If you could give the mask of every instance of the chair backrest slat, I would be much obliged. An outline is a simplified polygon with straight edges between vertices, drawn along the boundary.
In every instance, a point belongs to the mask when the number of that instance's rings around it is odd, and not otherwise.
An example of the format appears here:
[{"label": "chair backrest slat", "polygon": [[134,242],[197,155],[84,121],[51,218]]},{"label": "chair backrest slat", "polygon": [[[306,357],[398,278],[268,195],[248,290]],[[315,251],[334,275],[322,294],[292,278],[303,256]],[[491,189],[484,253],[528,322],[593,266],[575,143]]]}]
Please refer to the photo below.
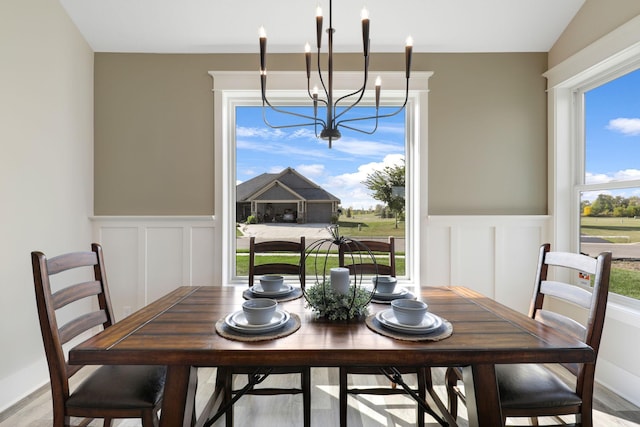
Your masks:
[{"label": "chair backrest slat", "polygon": [[85,314],[66,323],[66,324],[59,328],[59,334],[61,343],[64,344],[70,341],[81,334],[94,328],[102,325],[108,320],[106,312],[104,310],[100,310]]},{"label": "chair backrest slat", "polygon": [[[306,280],[305,257],[306,244],[304,235],[300,237],[300,241],[294,241],[274,240],[257,242],[254,236],[250,237],[249,254],[249,260],[248,283],[249,287],[254,285],[255,276],[267,274],[293,275],[298,276],[301,286],[304,290]],[[256,262],[256,254],[270,254],[268,253],[281,254],[290,253],[297,261],[292,263],[280,262],[260,263]]]},{"label": "chair backrest slat", "polygon": [[102,290],[102,284],[98,281],[89,281],[72,285],[58,291],[52,295],[52,299],[53,305],[56,310],[76,301],[100,294]]},{"label": "chair backrest slat", "polygon": [[540,292],[548,296],[552,296],[566,301],[586,309],[590,308],[592,304],[593,293],[587,290],[577,286],[569,285],[565,283],[554,281],[543,281],[541,284]]},{"label": "chair backrest slat", "polygon": [[582,254],[562,252],[547,252],[545,259],[545,264],[550,265],[561,266],[567,268],[592,274],[596,273],[597,263],[596,259]]},{"label": "chair backrest slat", "polygon": [[92,252],[75,252],[57,256],[47,260],[47,269],[49,275],[54,275],[64,271],[82,267],[97,265],[98,261],[96,253]]},{"label": "chair backrest slat", "polygon": [[[374,274],[396,276],[395,245],[395,239],[391,236],[386,241],[370,240],[357,240],[346,242],[340,245],[339,250],[339,266],[348,268],[351,274]],[[379,253],[388,254],[387,264],[379,263],[374,264],[371,256]]]},{"label": "chair backrest slat", "polygon": [[544,324],[571,336],[581,341],[586,341],[586,327],[568,316],[562,315],[552,311],[542,309],[537,311],[534,319]]}]

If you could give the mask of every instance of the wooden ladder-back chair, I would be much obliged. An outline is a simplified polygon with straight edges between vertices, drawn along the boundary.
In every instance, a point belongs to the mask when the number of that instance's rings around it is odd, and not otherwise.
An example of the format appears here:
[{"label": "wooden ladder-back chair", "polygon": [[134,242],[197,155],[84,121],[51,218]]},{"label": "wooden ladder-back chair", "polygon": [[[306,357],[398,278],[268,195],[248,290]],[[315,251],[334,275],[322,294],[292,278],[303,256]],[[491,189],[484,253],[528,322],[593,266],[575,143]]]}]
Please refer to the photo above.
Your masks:
[{"label": "wooden ladder-back chair", "polygon": [[[387,241],[365,240],[355,241],[343,244],[339,246],[339,265],[343,267],[348,268],[351,274],[372,274],[396,276],[395,245],[395,239],[391,236]],[[388,259],[386,263],[379,263],[373,264],[370,253],[375,254],[388,254]]]},{"label": "wooden ladder-back chair", "polygon": [[[249,278],[248,284],[251,288],[254,284],[256,276],[269,274],[292,275],[299,277],[301,287],[304,288],[305,284],[305,267],[304,263],[305,255],[305,236],[300,237],[300,242],[295,241],[273,240],[257,242],[254,236],[250,237],[249,268],[248,274]],[[294,263],[289,262],[267,263],[256,263],[256,254],[284,254],[289,253],[299,256],[299,260]]]},{"label": "wooden ladder-back chair", "polygon": [[[597,356],[603,329],[608,295],[611,263],[611,252],[603,252],[595,258],[580,254],[561,252],[550,252],[550,244],[543,244],[540,249],[533,296],[528,315],[537,321],[582,341],[594,349]],[[592,427],[592,401],[594,385],[595,362],[582,364],[562,364],[550,370],[548,366],[532,364],[496,365],[496,373],[503,418],[512,417],[530,417],[536,426],[538,417],[576,414],[576,425]],[[449,409],[454,419],[457,414],[457,397],[464,398],[456,383],[463,378],[461,368],[447,368],[446,383],[449,400]],[[593,288],[587,291],[584,287],[547,278],[549,267],[559,270],[568,270],[576,277],[583,272],[593,277]],[[586,322],[580,323],[564,314],[552,310],[551,307],[558,307],[557,300],[576,306],[586,312]],[[571,376],[576,384],[570,388],[560,377]],[[556,300],[554,305],[544,304],[547,297]],[[560,371],[565,369],[568,376]]]},{"label": "wooden ladder-back chair", "polygon": [[[359,240],[339,245],[339,265],[349,269],[351,275],[386,275],[396,277],[395,246],[395,239],[391,236],[386,241],[372,240]],[[407,394],[405,390],[394,383],[387,387],[348,387],[348,375],[382,375],[379,367],[339,367],[339,380],[340,390],[339,394],[340,424],[343,427],[347,425],[348,394],[356,395],[360,394],[377,395]],[[400,374],[415,374],[418,382],[413,390],[423,401],[426,395],[426,386],[431,384],[430,371],[423,367],[407,368],[396,368]],[[417,412],[417,426],[424,426],[424,412],[418,405]],[[372,263],[371,254],[379,258],[381,254],[386,256],[387,260],[383,263]]]},{"label": "wooden ladder-back chair", "polygon": [[[72,391],[68,380],[84,366],[68,365],[63,346],[72,340],[86,338],[115,323],[106,278],[101,245],[93,243],[92,251],[69,253],[49,259],[41,252],[31,252],[36,299],[39,319],[50,376],[53,405],[53,426],[58,427],[70,425],[70,417],[103,418],[105,426],[110,426],[113,418],[140,418],[144,427],[157,426],[166,373],[166,366],[101,366],[91,373]],[[59,282],[75,280],[83,274],[83,270],[91,270],[92,280],[63,285]],[[71,320],[66,320],[70,313],[69,309],[59,319],[57,311],[66,307],[74,302],[73,314],[84,311]],[[62,318],[67,321],[63,326],[58,323]],[[66,274],[56,275],[71,271],[75,272]]]},{"label": "wooden ladder-back chair", "polygon": [[[305,282],[305,237],[301,236],[299,241],[266,241],[256,242],[255,236],[250,238],[250,244],[248,282],[249,287],[253,286],[256,276],[268,274],[289,275],[294,275],[299,278],[300,285],[304,290]],[[254,376],[263,376],[279,374],[300,374],[300,387],[281,388],[267,387],[253,387],[242,392],[246,394],[265,395],[302,394],[303,402],[303,422],[305,427],[311,427],[311,371],[309,367],[275,367],[260,369],[248,366],[238,366],[223,369],[225,394],[225,403],[229,403],[237,391],[233,389],[233,376],[237,374],[244,374],[249,375],[249,381]],[[291,254],[296,258],[296,262],[260,263],[256,261],[256,254],[287,254]],[[233,427],[233,405],[226,413],[226,426]]]}]

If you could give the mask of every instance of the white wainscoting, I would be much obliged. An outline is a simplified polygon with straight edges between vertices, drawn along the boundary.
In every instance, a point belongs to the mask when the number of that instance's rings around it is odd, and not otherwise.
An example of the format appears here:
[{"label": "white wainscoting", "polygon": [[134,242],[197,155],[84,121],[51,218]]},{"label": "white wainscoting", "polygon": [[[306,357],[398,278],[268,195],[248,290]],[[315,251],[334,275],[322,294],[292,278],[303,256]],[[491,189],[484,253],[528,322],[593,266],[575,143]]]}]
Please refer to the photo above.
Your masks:
[{"label": "white wainscoting", "polygon": [[124,217],[101,216],[92,218],[95,241],[103,245],[107,274],[113,307],[117,318],[119,319],[157,299],[181,285],[213,285],[217,263],[214,251],[215,231],[215,218],[211,216],[184,216],[168,217],[128,216]]},{"label": "white wainscoting", "polygon": [[425,225],[426,247],[423,248],[421,258],[423,284],[434,285],[459,285],[471,288],[521,312],[526,313],[529,307],[539,247],[543,243],[548,242],[550,216],[429,216]]},{"label": "white wainscoting", "polygon": [[[523,313],[527,312],[531,296],[539,245],[550,240],[551,216],[430,216],[422,223],[420,257],[420,284],[438,286],[462,285],[476,290]],[[93,217],[94,239],[103,245],[112,300],[118,320],[181,285],[217,285],[221,276],[220,254],[215,253],[216,239],[220,239],[214,217]],[[639,336],[638,314],[622,308],[616,304],[609,304],[607,319],[596,379],[640,406],[640,374],[633,357],[640,349],[637,340],[628,341],[628,337]]]}]

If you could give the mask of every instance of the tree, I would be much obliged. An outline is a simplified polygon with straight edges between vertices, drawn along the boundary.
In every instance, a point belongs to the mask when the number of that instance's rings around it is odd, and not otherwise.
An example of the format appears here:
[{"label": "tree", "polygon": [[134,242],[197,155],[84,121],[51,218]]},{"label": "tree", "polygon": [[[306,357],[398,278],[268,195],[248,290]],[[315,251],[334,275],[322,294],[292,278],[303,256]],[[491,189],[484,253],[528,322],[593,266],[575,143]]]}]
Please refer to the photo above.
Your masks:
[{"label": "tree", "polygon": [[404,163],[400,165],[387,166],[382,170],[377,170],[367,176],[366,180],[362,182],[372,193],[373,198],[386,204],[389,210],[393,212],[396,220],[396,229],[398,226],[398,218],[404,212],[405,204],[404,190],[405,186],[405,167]]}]

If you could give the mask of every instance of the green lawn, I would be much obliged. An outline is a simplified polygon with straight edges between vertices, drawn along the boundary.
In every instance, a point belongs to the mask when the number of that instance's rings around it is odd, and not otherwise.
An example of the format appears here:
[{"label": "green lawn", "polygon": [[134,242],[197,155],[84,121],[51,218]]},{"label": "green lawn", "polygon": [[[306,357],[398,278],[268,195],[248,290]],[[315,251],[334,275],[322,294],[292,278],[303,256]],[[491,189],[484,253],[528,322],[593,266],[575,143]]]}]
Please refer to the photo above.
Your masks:
[{"label": "green lawn", "polygon": [[598,217],[581,217],[581,234],[589,236],[599,236],[613,243],[635,243],[640,242],[640,219],[630,218]]},{"label": "green lawn", "polygon": [[615,293],[633,298],[640,299],[640,271],[618,268],[611,268],[610,285],[610,291]]},{"label": "green lawn", "polygon": [[348,219],[345,215],[341,215],[338,222],[340,229],[340,235],[351,237],[386,237],[390,236],[399,237],[404,237],[405,231],[405,225],[404,221],[399,221],[396,229],[396,220],[392,218],[387,218],[383,219],[371,213],[361,215],[357,214]]},{"label": "green lawn", "polygon": [[[291,263],[297,263],[298,258],[294,255],[288,256],[283,255],[269,256],[261,255],[256,257],[256,263],[274,263],[278,262]],[[249,256],[240,254],[236,256],[236,270],[238,276],[244,276],[248,275],[248,268]],[[316,264],[318,270],[322,270],[324,266],[325,257],[323,256],[319,259],[317,265],[315,262],[315,257],[311,256],[306,259],[306,270],[307,276],[313,276],[316,269]],[[396,273],[399,277],[405,274],[405,257],[396,255]],[[338,267],[338,259],[337,254],[330,254],[326,257],[327,263],[326,269],[328,274],[330,268]],[[388,258],[379,260],[380,263],[385,263]],[[322,275],[322,271],[318,271],[318,275]]]}]

